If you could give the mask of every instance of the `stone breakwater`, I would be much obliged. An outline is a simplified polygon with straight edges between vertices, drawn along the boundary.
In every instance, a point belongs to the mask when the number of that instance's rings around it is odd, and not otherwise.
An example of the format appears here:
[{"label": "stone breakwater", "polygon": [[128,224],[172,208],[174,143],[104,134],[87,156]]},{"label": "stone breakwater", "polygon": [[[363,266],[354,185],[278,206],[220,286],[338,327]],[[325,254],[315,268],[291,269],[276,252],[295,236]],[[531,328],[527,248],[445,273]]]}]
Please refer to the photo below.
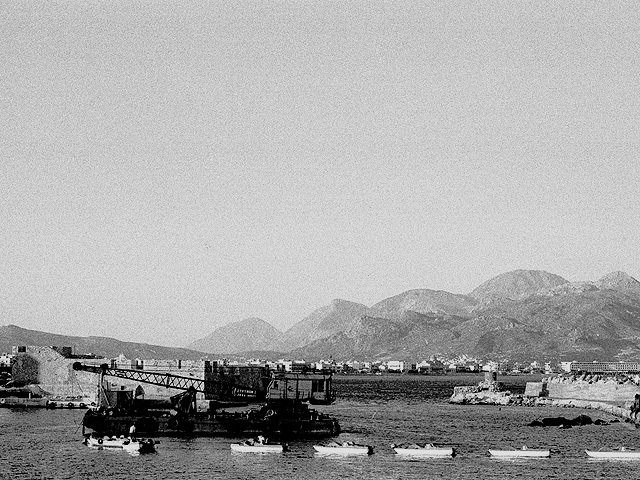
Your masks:
[{"label": "stone breakwater", "polygon": [[476,405],[525,406],[553,406],[567,408],[578,408],[599,410],[630,421],[636,421],[631,410],[636,394],[640,394],[640,376],[610,375],[569,375],[544,378],[541,382],[528,382],[524,394],[513,394],[509,391],[503,389],[500,382],[482,382],[475,386],[466,386],[454,387],[454,391],[449,403]]},{"label": "stone breakwater", "polygon": [[522,396],[512,395],[510,391],[506,390],[501,382],[494,382],[484,381],[475,386],[460,386],[454,387],[454,393],[450,399],[450,403],[480,405],[506,405],[515,404],[517,398]]}]

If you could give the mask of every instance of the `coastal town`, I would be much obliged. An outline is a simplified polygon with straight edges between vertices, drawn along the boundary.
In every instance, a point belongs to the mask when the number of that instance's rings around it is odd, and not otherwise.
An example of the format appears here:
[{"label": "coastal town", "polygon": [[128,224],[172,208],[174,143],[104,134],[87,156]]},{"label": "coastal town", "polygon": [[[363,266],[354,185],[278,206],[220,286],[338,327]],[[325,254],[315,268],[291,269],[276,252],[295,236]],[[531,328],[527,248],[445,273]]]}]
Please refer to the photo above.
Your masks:
[{"label": "coastal town", "polygon": [[[130,359],[122,354],[114,358],[105,358],[91,354],[76,353],[72,347],[40,346],[14,346],[11,353],[3,353],[0,357],[0,387],[4,387],[0,395],[6,397],[16,394],[19,388],[35,385],[51,399],[94,396],[96,380],[93,375],[73,370],[73,364],[78,362],[90,366],[106,365],[110,368],[205,379],[215,368],[237,373],[242,370],[263,369],[274,372],[301,374],[348,375],[454,375],[459,374],[478,375],[484,372],[493,372],[496,376],[533,375],[560,376],[568,374],[582,373],[612,375],[621,374],[640,374],[640,363],[630,362],[561,362],[555,363],[533,361],[527,364],[490,361],[482,362],[464,355],[448,360],[434,357],[418,361],[395,360],[379,361],[336,361],[332,359],[313,361],[281,359],[273,361],[254,359],[241,360],[217,359],[188,360],[172,359]],[[149,397],[167,397],[177,392],[168,388],[112,379],[111,389],[128,388],[143,388]]]},{"label": "coastal town", "polygon": [[[427,359],[415,360],[338,361],[331,359],[311,361],[296,359],[265,360],[256,358],[231,360],[223,357],[215,360],[201,360],[229,367],[268,367],[274,371],[295,372],[321,372],[342,375],[370,374],[374,375],[391,374],[437,375],[448,375],[461,373],[476,374],[489,371],[496,372],[502,375],[539,374],[551,375],[555,373],[570,372],[577,369],[576,365],[584,366],[581,362],[560,362],[554,363],[533,361],[528,363],[497,361],[481,361],[465,355],[451,359],[440,358],[433,356]],[[24,384],[32,379],[21,370],[23,364],[19,362],[16,368],[12,368],[21,354],[47,355],[61,362],[81,359],[90,364],[107,363],[114,367],[161,372],[188,371],[200,362],[191,360],[169,359],[130,359],[122,354],[114,358],[104,358],[91,354],[76,353],[72,347],[40,346],[13,346],[11,353],[0,354],[0,386],[7,384]]]}]

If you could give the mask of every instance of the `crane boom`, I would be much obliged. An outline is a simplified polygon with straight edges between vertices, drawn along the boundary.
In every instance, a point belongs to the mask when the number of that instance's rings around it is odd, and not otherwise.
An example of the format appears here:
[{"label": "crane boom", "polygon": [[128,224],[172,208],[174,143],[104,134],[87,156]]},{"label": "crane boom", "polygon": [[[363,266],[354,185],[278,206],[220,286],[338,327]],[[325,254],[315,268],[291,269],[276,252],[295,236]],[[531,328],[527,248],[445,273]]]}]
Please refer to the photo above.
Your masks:
[{"label": "crane boom", "polygon": [[207,386],[205,380],[196,378],[179,376],[171,374],[157,373],[146,371],[117,368],[110,368],[107,364],[95,365],[82,364],[81,362],[76,362],[72,365],[74,370],[85,371],[102,375],[117,377],[139,382],[183,390],[193,389],[197,392],[208,393]]}]

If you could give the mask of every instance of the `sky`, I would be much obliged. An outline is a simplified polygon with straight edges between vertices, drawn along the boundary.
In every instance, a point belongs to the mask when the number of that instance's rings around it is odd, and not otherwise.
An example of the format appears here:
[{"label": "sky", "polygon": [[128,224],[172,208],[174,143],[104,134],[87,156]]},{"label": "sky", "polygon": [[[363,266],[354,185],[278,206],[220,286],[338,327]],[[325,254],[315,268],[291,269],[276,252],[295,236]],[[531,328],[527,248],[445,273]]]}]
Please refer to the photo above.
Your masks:
[{"label": "sky", "polygon": [[182,347],[227,323],[257,316],[283,331],[337,297],[369,305],[407,290],[420,287],[466,294],[495,275],[516,269],[546,270],[573,281],[595,280],[616,269],[640,279],[638,244],[640,229],[640,10],[635,2],[563,1],[279,1],[0,0],[0,323],[62,334],[107,336],[132,341]]}]

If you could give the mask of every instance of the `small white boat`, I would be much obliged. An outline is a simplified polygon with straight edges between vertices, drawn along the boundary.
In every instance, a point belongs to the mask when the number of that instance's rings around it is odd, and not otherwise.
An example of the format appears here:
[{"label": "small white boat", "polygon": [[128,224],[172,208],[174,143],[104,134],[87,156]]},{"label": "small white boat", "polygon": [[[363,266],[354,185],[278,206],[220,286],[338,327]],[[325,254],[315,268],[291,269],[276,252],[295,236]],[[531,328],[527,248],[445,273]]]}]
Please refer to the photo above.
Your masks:
[{"label": "small white boat", "polygon": [[339,455],[369,455],[373,454],[373,446],[355,444],[352,442],[346,442],[340,443],[334,442],[333,444],[325,445],[314,445],[313,447],[318,454]]},{"label": "small white boat", "polygon": [[489,450],[490,456],[498,458],[543,458],[550,457],[550,451],[547,449],[531,449],[525,446],[520,449],[502,450]]},{"label": "small white boat", "polygon": [[603,459],[626,460],[640,460],[640,451],[630,450],[622,446],[619,450],[603,451],[599,451],[585,450],[587,455],[592,458]]},{"label": "small white boat", "polygon": [[147,453],[155,451],[155,443],[152,439],[144,440],[133,440],[130,438],[122,436],[120,437],[96,437],[90,436],[85,439],[85,444],[90,447],[101,449],[106,449],[123,450],[132,453]]},{"label": "small white boat", "polygon": [[455,453],[453,447],[437,447],[432,444],[427,444],[422,447],[416,444],[407,447],[397,446],[395,444],[391,446],[397,454],[402,456],[421,457],[429,458],[438,457],[445,457],[454,456]]},{"label": "small white boat", "polygon": [[260,436],[256,439],[247,440],[241,443],[231,444],[231,450],[238,452],[249,453],[281,453],[286,449],[286,445],[273,443],[268,443],[264,437]]}]

